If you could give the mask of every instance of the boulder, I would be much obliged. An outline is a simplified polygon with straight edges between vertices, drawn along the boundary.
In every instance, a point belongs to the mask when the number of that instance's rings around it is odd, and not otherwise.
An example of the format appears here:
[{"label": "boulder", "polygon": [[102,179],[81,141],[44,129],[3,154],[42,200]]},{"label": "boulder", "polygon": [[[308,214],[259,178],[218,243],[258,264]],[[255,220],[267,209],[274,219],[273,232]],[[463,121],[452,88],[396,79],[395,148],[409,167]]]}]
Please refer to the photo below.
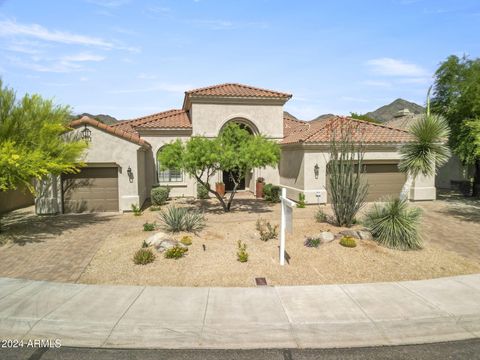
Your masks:
[{"label": "boulder", "polygon": [[359,236],[358,231],[354,230],[344,230],[339,233],[342,236],[340,237],[347,236],[355,238],[359,238]]},{"label": "boulder", "polygon": [[171,239],[166,239],[162,241],[157,245],[154,247],[160,252],[164,252],[164,251],[177,246],[183,248],[188,248],[187,246],[183,244],[178,241]]},{"label": "boulder", "polygon": [[336,239],[333,233],[326,231],[324,231],[319,234],[318,238],[320,238],[322,243],[328,243]]},{"label": "boulder", "polygon": [[362,230],[358,231],[359,238],[362,240],[373,240],[373,236],[372,236],[371,232],[370,232],[366,230]]},{"label": "boulder", "polygon": [[148,237],[145,241],[149,246],[153,246],[155,247],[159,245],[162,241],[169,238],[169,235],[166,233],[162,232],[158,232]]}]

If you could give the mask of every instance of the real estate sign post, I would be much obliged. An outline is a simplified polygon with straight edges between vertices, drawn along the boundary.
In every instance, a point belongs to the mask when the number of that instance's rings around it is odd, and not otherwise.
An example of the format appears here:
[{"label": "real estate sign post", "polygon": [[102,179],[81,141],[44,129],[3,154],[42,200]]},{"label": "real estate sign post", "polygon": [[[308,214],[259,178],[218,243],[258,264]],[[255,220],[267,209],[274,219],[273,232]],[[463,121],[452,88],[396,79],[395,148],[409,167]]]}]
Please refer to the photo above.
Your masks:
[{"label": "real estate sign post", "polygon": [[286,197],[286,188],[282,188],[281,199],[281,214],[280,237],[280,265],[284,266],[285,260],[285,245],[286,231],[292,234],[293,228],[292,223],[294,202]]}]

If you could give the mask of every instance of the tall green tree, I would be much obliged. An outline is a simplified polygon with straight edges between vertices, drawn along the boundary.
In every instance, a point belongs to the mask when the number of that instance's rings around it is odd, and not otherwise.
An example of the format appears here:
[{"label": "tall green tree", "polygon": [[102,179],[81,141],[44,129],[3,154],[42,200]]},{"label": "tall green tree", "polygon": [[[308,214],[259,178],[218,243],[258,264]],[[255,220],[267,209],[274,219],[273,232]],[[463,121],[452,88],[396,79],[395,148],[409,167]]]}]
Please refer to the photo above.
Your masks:
[{"label": "tall green tree", "polygon": [[17,189],[21,184],[33,192],[32,180],[40,179],[48,174],[56,174],[77,172],[82,163],[78,160],[87,146],[85,141],[78,140],[66,133],[70,116],[70,107],[56,105],[50,100],[46,100],[38,95],[26,95],[18,101],[14,90],[3,85],[0,79],[0,191]]},{"label": "tall green tree", "polygon": [[[264,168],[268,166],[276,166],[280,158],[280,149],[277,143],[267,139],[261,135],[253,135],[233,122],[223,130],[217,138],[211,139],[199,136],[192,137],[185,143],[178,140],[165,146],[159,154],[159,162],[162,169],[178,169],[184,171],[195,179],[217,198],[225,212],[229,212],[238,187],[241,182],[250,171],[255,168]],[[234,186],[228,197],[227,201],[215,190],[211,188],[210,184],[216,174],[223,171],[230,172]]]},{"label": "tall green tree", "polygon": [[434,91],[432,101],[432,111],[443,116],[447,119],[451,132],[449,143],[454,153],[467,165],[474,165],[475,170],[473,196],[480,196],[480,58],[470,59],[465,56],[461,58],[453,55],[442,62],[435,73]]}]

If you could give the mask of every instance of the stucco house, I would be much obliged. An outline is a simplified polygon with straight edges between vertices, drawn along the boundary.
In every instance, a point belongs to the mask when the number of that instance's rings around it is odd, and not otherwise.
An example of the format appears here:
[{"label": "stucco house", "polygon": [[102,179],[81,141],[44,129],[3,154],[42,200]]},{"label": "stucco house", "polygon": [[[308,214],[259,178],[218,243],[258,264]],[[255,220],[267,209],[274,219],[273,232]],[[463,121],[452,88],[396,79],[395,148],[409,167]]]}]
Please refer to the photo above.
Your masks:
[{"label": "stucco house", "polygon": [[[277,168],[253,169],[239,190],[255,192],[255,180],[261,176],[268,182],[285,187],[290,198],[297,201],[299,193],[304,193],[308,204],[327,203],[329,199],[327,164],[329,160],[329,129],[338,122],[355,121],[362,130],[366,147],[366,178],[370,185],[368,200],[372,201],[389,194],[398,195],[406,179],[405,174],[399,172],[397,166],[400,156],[398,149],[400,144],[413,140],[408,132],[403,130],[341,117],[332,117],[324,120],[307,122],[296,119],[283,112],[283,106],[293,96],[286,93],[237,84],[222,84],[184,92],[183,108],[170,110],[126,121],[110,126],[86,117],[71,122],[72,135],[85,137],[91,143],[83,159],[87,166],[78,174],[52,177],[39,184],[39,195],[36,200],[38,213],[53,213],[91,211],[130,211],[132,204],[143,205],[155,185],[168,185],[171,189],[171,196],[196,197],[197,185],[194,179],[177,170],[161,171],[156,159],[163,146],[176,139],[187,140],[194,135],[216,137],[229,122],[241,123],[254,134],[261,134],[281,144],[281,161]],[[435,200],[434,177],[420,177],[415,180],[410,193],[410,200]],[[225,181],[227,192],[231,185],[226,174],[217,174],[217,181]]]}]

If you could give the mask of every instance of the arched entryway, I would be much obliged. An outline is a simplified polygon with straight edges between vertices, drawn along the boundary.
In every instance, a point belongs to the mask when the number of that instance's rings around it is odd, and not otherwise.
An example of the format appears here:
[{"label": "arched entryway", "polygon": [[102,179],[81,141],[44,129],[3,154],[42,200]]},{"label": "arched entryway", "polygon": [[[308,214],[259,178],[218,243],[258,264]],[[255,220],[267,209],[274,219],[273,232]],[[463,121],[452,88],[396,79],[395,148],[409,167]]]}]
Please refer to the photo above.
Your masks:
[{"label": "arched entryway", "polygon": [[[235,118],[225,122],[221,129],[220,133],[228,124],[235,123],[239,125],[243,129],[247,131],[252,135],[258,134],[258,130],[254,124],[250,121],[246,119],[242,118]],[[225,185],[225,191],[232,191],[234,188],[234,182],[232,181],[232,177],[235,176],[235,170],[230,171],[224,171],[221,179]],[[245,178],[241,180],[240,184],[238,185],[237,190],[246,190],[247,188],[251,188],[251,184],[253,176],[253,171],[251,174],[247,174]]]}]

